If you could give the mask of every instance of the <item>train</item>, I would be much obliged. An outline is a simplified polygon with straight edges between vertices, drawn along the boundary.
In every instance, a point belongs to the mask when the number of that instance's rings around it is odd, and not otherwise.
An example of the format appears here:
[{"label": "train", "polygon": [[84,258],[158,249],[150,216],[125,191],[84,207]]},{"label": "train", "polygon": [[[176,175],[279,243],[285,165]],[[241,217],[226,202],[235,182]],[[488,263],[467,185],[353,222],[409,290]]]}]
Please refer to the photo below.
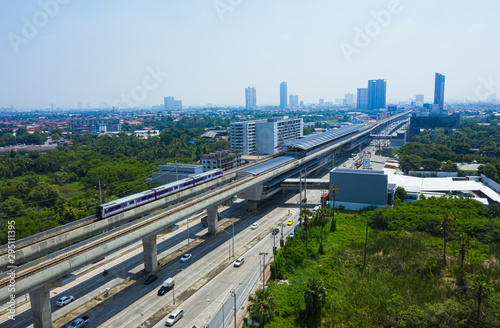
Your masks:
[{"label": "train", "polygon": [[216,169],[200,174],[191,176],[185,179],[180,180],[145,191],[122,198],[97,206],[95,210],[95,214],[98,220],[100,220],[117,214],[146,204],[155,201],[173,194],[193,187],[220,177],[224,174],[222,169]]}]

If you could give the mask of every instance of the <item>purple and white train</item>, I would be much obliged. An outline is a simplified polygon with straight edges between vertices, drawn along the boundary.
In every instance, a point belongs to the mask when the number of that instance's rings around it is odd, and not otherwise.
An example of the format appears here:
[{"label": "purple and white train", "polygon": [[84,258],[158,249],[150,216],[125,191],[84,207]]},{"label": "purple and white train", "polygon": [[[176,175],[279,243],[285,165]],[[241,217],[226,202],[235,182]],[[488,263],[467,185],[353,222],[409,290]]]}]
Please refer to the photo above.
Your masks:
[{"label": "purple and white train", "polygon": [[184,179],[139,193],[132,195],[110,202],[101,205],[96,207],[96,216],[99,220],[143,205],[157,200],[178,192],[195,186],[217,178],[223,176],[223,170],[217,169],[197,175],[190,176],[189,178]]}]

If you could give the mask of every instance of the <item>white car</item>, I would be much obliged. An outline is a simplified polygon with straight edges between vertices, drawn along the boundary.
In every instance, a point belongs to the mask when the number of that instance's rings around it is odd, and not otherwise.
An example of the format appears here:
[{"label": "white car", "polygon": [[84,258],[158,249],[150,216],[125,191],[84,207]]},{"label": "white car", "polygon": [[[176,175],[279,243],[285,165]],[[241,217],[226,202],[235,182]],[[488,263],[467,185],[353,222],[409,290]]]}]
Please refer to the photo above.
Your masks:
[{"label": "white car", "polygon": [[251,225],[251,229],[253,229],[253,230],[257,228],[258,227],[258,223],[255,223]]},{"label": "white car", "polygon": [[74,297],[72,296],[63,296],[56,302],[57,306],[61,307],[70,303],[74,300]]},{"label": "white car", "polygon": [[180,262],[184,263],[185,262],[191,259],[192,258],[192,254],[188,253],[185,254],[181,257]]},{"label": "white car", "polygon": [[234,263],[234,267],[240,267],[244,262],[244,258],[242,257],[238,258]]}]

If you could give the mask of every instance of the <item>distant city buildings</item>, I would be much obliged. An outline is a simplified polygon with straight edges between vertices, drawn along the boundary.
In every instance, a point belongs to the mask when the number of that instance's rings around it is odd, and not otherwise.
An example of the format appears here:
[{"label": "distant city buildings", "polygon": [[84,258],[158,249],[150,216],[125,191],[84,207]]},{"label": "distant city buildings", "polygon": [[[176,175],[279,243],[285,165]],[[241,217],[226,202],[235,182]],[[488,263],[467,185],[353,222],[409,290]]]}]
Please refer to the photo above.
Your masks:
[{"label": "distant city buildings", "polygon": [[358,88],[357,91],[357,108],[361,110],[367,110],[368,108],[368,88]]},{"label": "distant city buildings", "polygon": [[287,142],[298,139],[303,136],[303,128],[304,124],[302,118],[290,118],[287,116],[280,116],[264,120],[240,122],[231,123],[230,128],[230,148],[231,152],[239,152],[244,155],[259,154],[271,155],[279,151],[279,146]]},{"label": "distant city buildings", "polygon": [[422,107],[424,103],[424,95],[422,94],[417,94],[415,97],[415,106],[420,107]]},{"label": "distant city buildings", "polygon": [[287,91],[287,82],[282,82],[280,85],[280,108],[282,109],[286,109],[287,107],[288,94]]},{"label": "distant city buildings", "polygon": [[376,80],[368,80],[368,110],[377,110],[386,107],[386,81],[381,79]]},{"label": "distant city buildings", "polygon": [[439,73],[435,73],[435,85],[434,100],[434,104],[438,106],[440,115],[442,113],[444,106],[444,98],[445,80],[445,76]]},{"label": "distant city buildings", "polygon": [[202,155],[201,160],[201,164],[203,167],[203,173],[211,170],[218,169],[228,170],[242,165],[241,153],[237,152],[232,152],[225,150],[226,151],[221,151],[214,153]]},{"label": "distant city buildings", "polygon": [[325,100],[321,98],[319,100],[319,107],[324,107],[325,105]]},{"label": "distant city buildings", "polygon": [[174,110],[182,110],[182,100],[175,100],[175,98],[173,97],[164,97],[164,109],[169,111]]},{"label": "distant city buildings", "polygon": [[345,106],[353,106],[355,103],[355,98],[354,94],[347,93],[344,97],[344,101],[343,101]]},{"label": "distant city buildings", "polygon": [[70,123],[69,128],[71,132],[75,134],[98,133],[119,133],[121,130],[121,126],[120,119],[116,118],[90,118],[84,119],[76,120]]},{"label": "distant city buildings", "polygon": [[246,108],[246,109],[250,109],[257,108],[256,101],[256,91],[255,87],[247,87],[245,90]]},{"label": "distant city buildings", "polygon": [[298,108],[299,106],[299,96],[297,95],[292,95],[292,93],[289,97],[289,106],[293,108]]}]

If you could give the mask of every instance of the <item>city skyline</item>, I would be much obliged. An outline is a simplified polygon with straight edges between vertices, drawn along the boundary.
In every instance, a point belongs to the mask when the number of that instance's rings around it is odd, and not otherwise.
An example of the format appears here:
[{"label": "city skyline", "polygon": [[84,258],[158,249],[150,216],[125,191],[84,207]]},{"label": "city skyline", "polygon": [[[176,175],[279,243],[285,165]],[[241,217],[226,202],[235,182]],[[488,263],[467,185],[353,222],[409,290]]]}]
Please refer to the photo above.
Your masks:
[{"label": "city skyline", "polygon": [[[28,1],[5,3],[0,14],[0,60],[4,63],[0,77],[0,107],[32,108],[75,107],[78,102],[96,107],[104,103],[124,107],[162,105],[164,95],[174,94],[184,101],[184,106],[205,106],[209,103],[225,106],[245,106],[240,91],[250,84],[259,89],[259,106],[279,106],[280,99],[275,90],[280,81],[287,81],[293,94],[298,94],[305,104],[316,104],[320,98],[331,101],[353,92],[368,79],[383,78],[392,86],[387,90],[387,103],[406,101],[421,93],[429,100],[434,98],[433,73],[440,72],[448,77],[445,102],[485,100],[493,94],[500,94],[500,68],[493,64],[499,46],[494,42],[500,23],[493,17],[500,3],[490,3],[487,7],[463,1],[451,2],[366,1],[339,4],[320,0],[292,3],[279,0],[271,3],[247,2],[226,3],[225,10],[215,6],[213,1],[199,0],[190,3],[153,0],[137,3],[130,1],[104,3],[93,0],[82,2],[52,0]],[[57,8],[39,4],[58,3]],[[401,49],[412,49],[402,56]],[[287,15],[281,14],[285,6]]]}]

